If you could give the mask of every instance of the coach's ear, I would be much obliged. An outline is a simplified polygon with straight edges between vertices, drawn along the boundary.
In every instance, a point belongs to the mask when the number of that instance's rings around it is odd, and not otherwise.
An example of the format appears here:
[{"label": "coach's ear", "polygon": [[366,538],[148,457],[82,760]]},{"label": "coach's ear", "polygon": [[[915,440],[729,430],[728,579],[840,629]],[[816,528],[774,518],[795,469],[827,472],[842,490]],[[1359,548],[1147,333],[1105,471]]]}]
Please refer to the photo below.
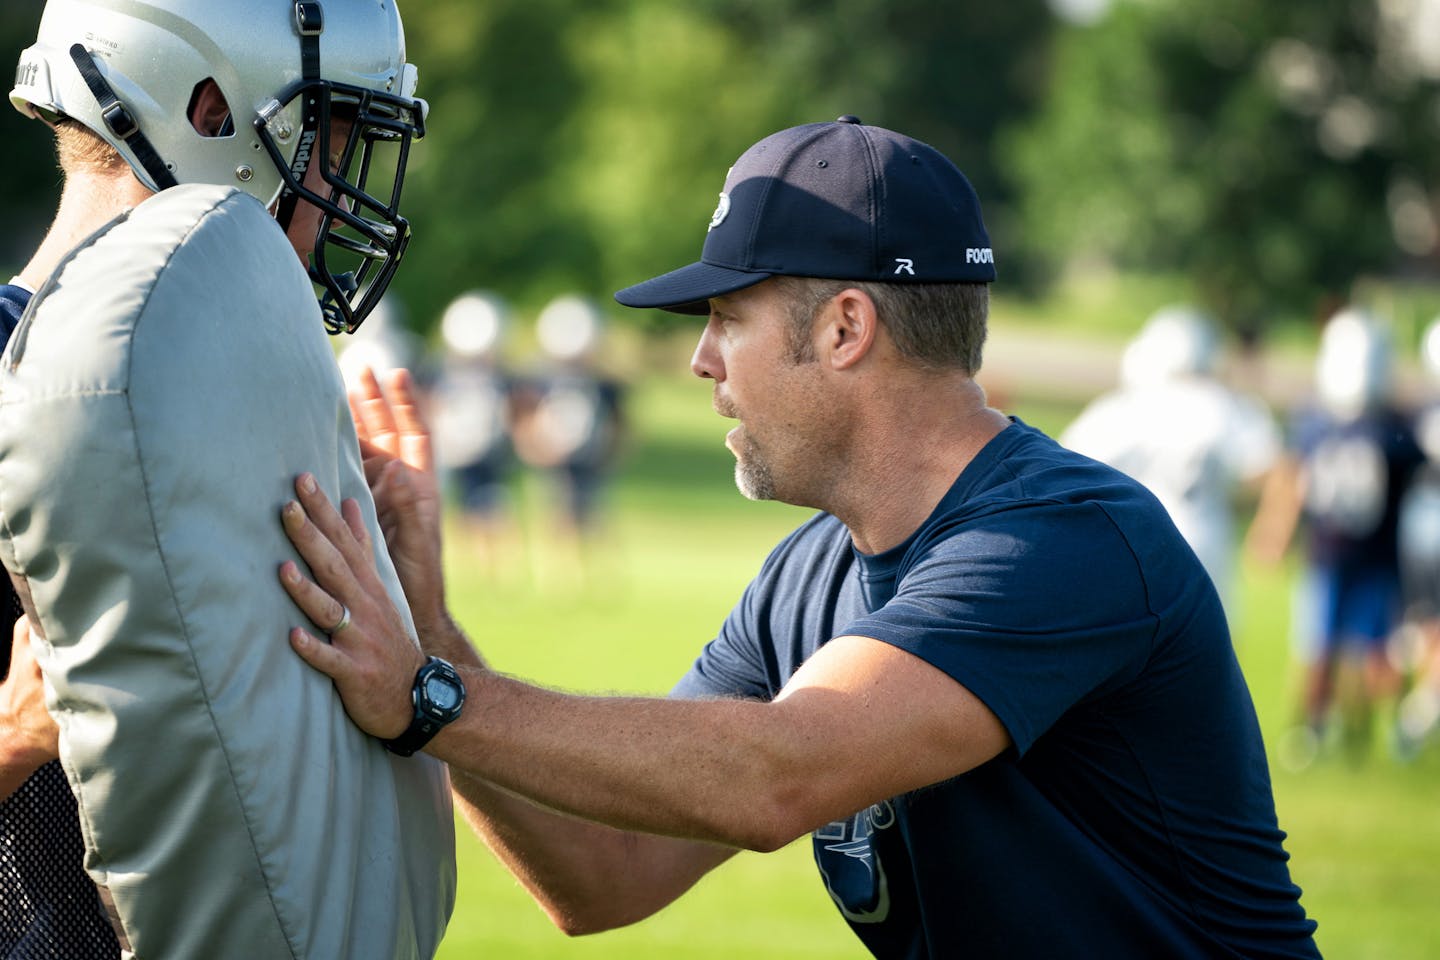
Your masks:
[{"label": "coach's ear", "polygon": [[233,121],[228,102],[212,77],[198,83],[192,93],[188,114],[192,125],[196,131],[205,137],[221,137],[233,135],[234,131]]},{"label": "coach's ear", "polygon": [[867,293],[857,288],[846,288],[834,296],[822,310],[819,333],[821,358],[833,369],[842,370],[853,367],[869,354],[878,332],[878,318],[874,302]]}]

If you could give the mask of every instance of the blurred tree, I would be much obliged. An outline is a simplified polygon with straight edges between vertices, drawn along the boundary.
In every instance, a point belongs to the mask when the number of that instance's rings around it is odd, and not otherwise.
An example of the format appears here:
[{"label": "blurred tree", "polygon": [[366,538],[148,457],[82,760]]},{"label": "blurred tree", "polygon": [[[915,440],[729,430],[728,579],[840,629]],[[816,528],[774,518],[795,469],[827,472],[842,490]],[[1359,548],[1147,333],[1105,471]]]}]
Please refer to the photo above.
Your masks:
[{"label": "blurred tree", "polygon": [[1117,0],[1108,15],[1091,26],[1066,28],[1057,37],[1045,107],[1003,147],[1017,174],[1024,232],[1056,262],[1107,262],[1133,268],[1183,271],[1194,280],[1197,297],[1242,333],[1281,315],[1314,316],[1366,274],[1433,267],[1437,251],[1435,222],[1440,60],[1440,7],[1431,0],[1315,0],[1301,5],[1274,0]]},{"label": "blurred tree", "polygon": [[421,71],[421,91],[432,103],[432,123],[407,186],[417,237],[395,287],[423,326],[459,290],[476,285],[492,287],[524,307],[568,288],[599,295],[696,257],[727,166],[753,141],[781,127],[854,113],[871,122],[911,132],[952,156],[979,189],[1010,281],[1023,260],[1008,214],[1007,182],[996,169],[992,147],[999,129],[1031,109],[1041,87],[1048,18],[1044,0],[943,5],[904,0],[882,5],[863,0],[706,0],[686,5],[664,0],[601,0],[583,5],[563,0],[501,0],[483,5],[439,0],[405,8],[410,50]]},{"label": "blurred tree", "polygon": [[[1010,184],[995,161],[994,145],[1003,128],[1032,111],[1041,92],[1051,19],[1044,0],[935,4],[918,0],[693,0],[487,0],[401,0],[409,55],[420,71],[419,94],[431,102],[429,134],[413,151],[404,204],[416,234],[393,290],[412,326],[427,331],[452,297],[475,286],[495,289],[525,312],[565,289],[608,300],[609,291],[688,261],[698,254],[726,169],[754,140],[785,126],[850,114],[921,137],[953,158],[978,187],[1007,285],[1021,276],[1026,236],[1015,228]],[[2,179],[11,224],[0,261],[23,257],[37,242],[59,192],[49,136],[15,112],[0,108],[0,132],[10,132]],[[0,48],[11,58],[32,39],[44,0],[8,0],[0,6]],[[616,311],[628,321],[657,322],[656,314]]]}]

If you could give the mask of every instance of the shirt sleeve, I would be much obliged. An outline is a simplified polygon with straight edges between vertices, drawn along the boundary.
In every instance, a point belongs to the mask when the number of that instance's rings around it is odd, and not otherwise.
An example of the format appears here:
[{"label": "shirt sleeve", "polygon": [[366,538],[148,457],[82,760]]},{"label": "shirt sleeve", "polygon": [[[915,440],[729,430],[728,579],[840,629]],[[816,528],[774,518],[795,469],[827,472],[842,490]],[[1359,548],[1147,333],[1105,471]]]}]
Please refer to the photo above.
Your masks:
[{"label": "shirt sleeve", "polygon": [[888,642],[938,667],[981,699],[1005,726],[1021,755],[1069,709],[1138,675],[1155,641],[1157,619],[1149,608],[1138,559],[1104,507],[1094,504],[1053,504],[969,524],[924,548],[902,573],[894,598],[870,615],[849,623],[843,632]]},{"label": "shirt sleeve", "polygon": [[772,699],[774,694],[768,682],[759,644],[757,619],[754,614],[756,583],[752,582],[727,618],[716,637],[706,644],[690,669],[671,690],[670,696],[678,698],[732,697]]},{"label": "shirt sleeve", "polygon": [[[741,597],[724,621],[716,637],[706,644],[690,669],[671,690],[670,696],[680,698],[729,697],[772,699],[778,693],[779,681],[774,674],[773,633],[769,621],[774,611],[777,582],[801,531],[796,531],[779,544],[764,561],[758,574],[746,587]],[[767,655],[767,643],[772,651]]]},{"label": "shirt sleeve", "polygon": [[770,553],[715,637],[704,648],[689,671],[670,692],[673,697],[738,697],[772,700],[797,667],[826,640],[833,636],[835,598],[845,591],[852,554],[847,531],[834,518],[819,513],[791,533]]}]

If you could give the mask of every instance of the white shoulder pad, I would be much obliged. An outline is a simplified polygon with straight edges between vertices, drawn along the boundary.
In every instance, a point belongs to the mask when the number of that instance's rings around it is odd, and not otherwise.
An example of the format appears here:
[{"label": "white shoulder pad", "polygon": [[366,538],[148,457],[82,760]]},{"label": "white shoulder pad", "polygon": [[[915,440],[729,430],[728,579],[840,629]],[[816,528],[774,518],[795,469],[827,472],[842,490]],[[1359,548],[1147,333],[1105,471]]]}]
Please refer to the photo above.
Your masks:
[{"label": "white shoulder pad", "polygon": [[343,387],[306,273],[277,225],[257,200],[230,188],[182,185],[153,197],[79,246],[40,290],[0,362],[0,558],[26,581],[45,637],[39,652],[52,710],[61,726],[61,759],[79,801],[88,872],[111,894],[130,947],[140,958],[420,958],[434,954],[454,904],[454,820],[444,766],[427,757],[395,758],[350,723],[330,681],[304,664],[287,646],[287,630],[305,620],[278,584],[276,568],[294,554],[278,520],[297,473],[311,470],[332,500],[351,496],[362,504],[386,587],[409,616],[375,520]]}]

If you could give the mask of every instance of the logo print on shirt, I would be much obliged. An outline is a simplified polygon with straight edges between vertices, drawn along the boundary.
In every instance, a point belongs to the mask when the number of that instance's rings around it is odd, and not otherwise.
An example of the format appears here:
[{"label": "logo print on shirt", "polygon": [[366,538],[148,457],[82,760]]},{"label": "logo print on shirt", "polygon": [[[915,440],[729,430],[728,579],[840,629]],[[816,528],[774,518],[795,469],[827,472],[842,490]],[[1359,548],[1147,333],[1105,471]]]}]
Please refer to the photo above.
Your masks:
[{"label": "logo print on shirt", "polygon": [[853,923],[880,923],[887,919],[890,907],[888,884],[883,867],[874,849],[873,840],[875,833],[890,828],[897,820],[891,802],[885,801],[868,808],[845,820],[832,822],[814,832],[813,837],[817,863],[829,893],[843,915]]}]

